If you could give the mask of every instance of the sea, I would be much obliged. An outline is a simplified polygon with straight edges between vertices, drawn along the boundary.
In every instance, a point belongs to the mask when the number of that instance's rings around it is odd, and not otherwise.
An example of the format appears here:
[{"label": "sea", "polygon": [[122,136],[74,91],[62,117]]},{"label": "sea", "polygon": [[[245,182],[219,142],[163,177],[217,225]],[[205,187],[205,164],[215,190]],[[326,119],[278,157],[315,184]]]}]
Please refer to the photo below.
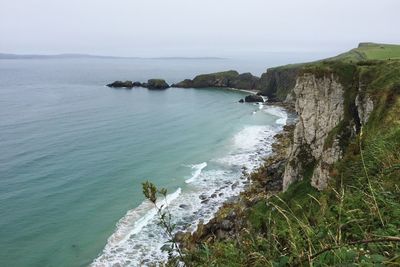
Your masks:
[{"label": "sea", "polygon": [[0,266],[21,267],[70,266],[144,266],[161,264],[168,256],[160,248],[169,240],[157,223],[156,211],[153,205],[145,200],[142,191],[142,183],[148,181],[168,190],[167,199],[159,200],[168,205],[177,231],[194,231],[199,222],[207,223],[222,204],[238,195],[248,183],[241,175],[243,166],[252,171],[270,153],[274,135],[281,130],[287,119],[285,111],[278,107],[237,102],[249,93],[234,90],[213,88],[197,89],[172,88],[156,92],[144,88],[122,89],[107,88],[105,84],[117,80],[145,81],[150,78],[162,78],[171,83],[203,73],[234,69],[259,75],[268,67],[318,59],[326,56],[313,53],[265,53],[258,56],[223,58],[161,58],[155,59],[81,58],[0,60]]}]

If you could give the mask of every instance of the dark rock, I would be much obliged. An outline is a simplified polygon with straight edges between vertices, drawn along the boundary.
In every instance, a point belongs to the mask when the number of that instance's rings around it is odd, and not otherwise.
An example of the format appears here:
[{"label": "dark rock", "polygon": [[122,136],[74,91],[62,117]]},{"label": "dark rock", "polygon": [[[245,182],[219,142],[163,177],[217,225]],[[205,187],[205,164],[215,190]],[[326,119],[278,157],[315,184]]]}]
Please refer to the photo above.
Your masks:
[{"label": "dark rock", "polygon": [[145,86],[149,89],[154,90],[161,90],[169,88],[169,86],[166,82],[165,80],[161,79],[150,79],[149,81],[148,79],[147,86]]},{"label": "dark rock", "polygon": [[244,103],[244,99],[241,99],[237,102],[241,103]]},{"label": "dark rock", "polygon": [[291,93],[296,83],[296,80],[302,66],[285,66],[283,67],[271,68],[261,75],[260,79],[256,88],[261,91],[261,94],[268,97],[268,101],[273,102],[280,101],[284,101],[289,93]]},{"label": "dark rock", "polygon": [[171,87],[185,88],[189,88],[193,87],[193,81],[189,79],[185,79],[184,81],[179,82],[175,84],[172,84]]},{"label": "dark rock", "polygon": [[120,81],[116,81],[114,82],[106,85],[109,87],[118,88],[132,88],[133,86],[133,85],[132,81],[124,81],[126,82]]},{"label": "dark rock", "polygon": [[217,239],[221,240],[226,239],[227,239],[228,235],[229,234],[219,229],[216,231],[216,235]]},{"label": "dark rock", "polygon": [[216,192],[215,194],[214,192],[211,196],[211,198],[216,198],[217,196]]},{"label": "dark rock", "polygon": [[245,102],[264,102],[263,98],[260,96],[253,94],[251,95],[249,95],[245,97]]},{"label": "dark rock", "polygon": [[232,221],[237,217],[236,212],[233,210],[232,210],[228,213],[227,218],[228,219]]},{"label": "dark rock", "polygon": [[252,90],[256,89],[259,79],[258,77],[254,76],[250,73],[242,73],[233,79],[229,81],[229,86],[233,88],[243,89]]},{"label": "dark rock", "polygon": [[134,81],[132,85],[134,86],[132,87],[143,87],[142,83],[137,81],[135,83]]},{"label": "dark rock", "polygon": [[232,70],[228,71],[207,74],[197,75],[193,80],[187,79],[178,83],[172,85],[173,87],[188,88],[204,88],[215,87],[230,88],[245,89],[249,90],[256,89],[259,79],[258,77],[254,76],[250,73],[246,73],[240,74],[237,71]]},{"label": "dark rock", "polygon": [[203,194],[198,197],[202,200],[208,199],[206,198],[208,197],[204,194]]},{"label": "dark rock", "polygon": [[223,220],[220,225],[220,228],[225,231],[230,231],[233,227],[233,223],[229,220]]},{"label": "dark rock", "polygon": [[236,187],[240,184],[238,182],[234,182],[236,183],[232,184],[231,188],[233,189],[238,188]]},{"label": "dark rock", "polygon": [[179,205],[179,207],[183,209],[188,209],[189,207],[189,205],[183,204]]}]

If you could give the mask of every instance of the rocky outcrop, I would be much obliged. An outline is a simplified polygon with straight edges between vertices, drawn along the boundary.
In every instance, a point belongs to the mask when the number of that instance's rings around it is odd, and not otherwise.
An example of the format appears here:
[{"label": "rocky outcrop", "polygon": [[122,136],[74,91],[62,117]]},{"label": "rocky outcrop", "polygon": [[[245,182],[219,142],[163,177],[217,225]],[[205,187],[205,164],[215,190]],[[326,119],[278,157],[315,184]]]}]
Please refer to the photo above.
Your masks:
[{"label": "rocky outcrop", "polygon": [[251,90],[256,89],[259,79],[258,77],[254,76],[250,73],[246,73],[240,74],[237,71],[231,70],[230,71],[220,72],[208,74],[204,74],[196,76],[193,80],[186,79],[178,83],[172,85],[172,87],[185,88],[207,88],[211,87],[232,88]]},{"label": "rocky outcrop", "polygon": [[259,79],[258,77],[254,76],[250,73],[242,73],[233,79],[229,81],[229,87],[233,88],[242,89],[253,90],[257,87]]},{"label": "rocky outcrop", "polygon": [[132,81],[116,81],[114,82],[106,85],[109,87],[118,88],[130,88],[134,87],[134,85]]},{"label": "rocky outcrop", "polygon": [[108,87],[117,88],[126,88],[130,89],[134,87],[142,87],[147,88],[151,90],[160,90],[169,88],[169,85],[162,79],[149,79],[147,83],[143,83],[136,81],[137,82],[127,81],[116,81],[107,85]]},{"label": "rocky outcrop", "polygon": [[262,95],[267,96],[270,101],[284,101],[288,96],[291,97],[291,93],[296,83],[296,81],[300,68],[300,67],[295,65],[293,66],[286,66],[275,68],[268,69],[267,72],[263,73],[261,76],[257,86],[257,89],[261,91]]},{"label": "rocky outcrop", "polygon": [[169,88],[169,86],[166,82],[165,80],[161,79],[150,79],[149,81],[148,79],[147,85],[146,87],[151,90],[161,90]]},{"label": "rocky outcrop", "polygon": [[337,140],[334,140],[330,146],[326,147],[325,143],[330,132],[340,123],[343,118],[344,112],[344,89],[337,76],[332,74],[317,78],[314,74],[308,73],[298,77],[293,92],[295,101],[295,109],[298,115],[298,121],[295,126],[293,140],[288,157],[288,163],[285,169],[283,180],[283,189],[286,190],[291,183],[302,178],[308,173],[311,175],[311,182],[313,186],[321,190],[326,187],[329,179],[329,173],[331,165],[341,157],[341,150]]},{"label": "rocky outcrop", "polygon": [[256,102],[262,102],[260,103],[264,102],[264,101],[263,97],[258,95],[252,94],[253,95],[249,95],[245,97],[244,101],[247,102],[253,103]]},{"label": "rocky outcrop", "polygon": [[368,120],[370,115],[374,108],[374,104],[372,98],[366,94],[366,84],[361,81],[359,83],[358,89],[358,93],[355,100],[355,106],[356,104],[359,120],[361,125],[365,125],[366,124]]}]

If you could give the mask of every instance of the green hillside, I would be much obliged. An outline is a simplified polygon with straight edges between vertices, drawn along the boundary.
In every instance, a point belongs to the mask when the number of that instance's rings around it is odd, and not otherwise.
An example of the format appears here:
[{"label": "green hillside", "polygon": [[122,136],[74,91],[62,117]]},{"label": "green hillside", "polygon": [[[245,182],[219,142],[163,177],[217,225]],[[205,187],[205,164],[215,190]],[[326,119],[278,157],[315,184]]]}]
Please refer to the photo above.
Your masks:
[{"label": "green hillside", "polygon": [[[330,173],[330,184],[325,190],[319,191],[310,185],[310,180],[315,167],[311,165],[304,170],[301,180],[292,184],[287,191],[271,195],[264,185],[276,177],[276,171],[269,173],[268,168],[275,162],[273,158],[267,160],[259,170],[250,175],[253,184],[242,196],[239,202],[226,204],[209,227],[202,227],[184,242],[187,266],[400,266],[400,46],[365,43],[348,52],[328,59],[296,66],[300,75],[304,72],[314,74],[316,78],[329,77],[336,74],[345,89],[344,98],[345,111],[344,118],[330,134],[332,138],[326,139],[329,144],[335,137],[343,148],[343,158],[335,163]],[[375,104],[368,122],[355,134],[351,129],[357,125],[354,104],[360,91],[360,84],[364,84],[362,93],[370,96]],[[280,156],[285,157],[285,148],[291,143],[290,130],[287,139],[277,145]],[[228,235],[223,235],[219,227],[229,220],[235,225]],[[275,75],[287,70],[277,68]],[[274,79],[274,83],[283,83],[278,79]]]},{"label": "green hillside", "polygon": [[366,43],[360,43],[358,47],[347,52],[334,57],[327,60],[342,60],[348,62],[352,61],[354,62],[366,60],[383,60],[396,59],[400,59],[400,45],[388,44]]}]

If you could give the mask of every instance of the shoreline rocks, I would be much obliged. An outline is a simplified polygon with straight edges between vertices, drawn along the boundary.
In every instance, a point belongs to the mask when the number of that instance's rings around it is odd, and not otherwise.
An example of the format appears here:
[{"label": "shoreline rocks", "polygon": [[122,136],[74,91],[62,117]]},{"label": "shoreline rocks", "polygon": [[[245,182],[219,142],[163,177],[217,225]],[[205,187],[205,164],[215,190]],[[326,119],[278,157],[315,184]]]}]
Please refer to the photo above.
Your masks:
[{"label": "shoreline rocks", "polygon": [[250,103],[260,102],[263,103],[264,101],[263,97],[258,95],[252,94],[253,95],[249,95],[245,97],[244,101]]}]

